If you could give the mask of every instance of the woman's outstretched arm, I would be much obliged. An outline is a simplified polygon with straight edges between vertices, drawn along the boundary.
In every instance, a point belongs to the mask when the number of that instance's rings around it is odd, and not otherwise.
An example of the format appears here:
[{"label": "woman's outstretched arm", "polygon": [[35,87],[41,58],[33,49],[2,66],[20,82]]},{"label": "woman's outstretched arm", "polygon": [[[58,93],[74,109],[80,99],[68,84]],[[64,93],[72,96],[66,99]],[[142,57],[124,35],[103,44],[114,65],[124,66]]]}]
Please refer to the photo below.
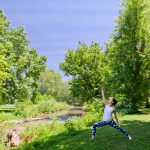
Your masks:
[{"label": "woman's outstretched arm", "polygon": [[106,105],[108,102],[105,97],[104,90],[103,86],[102,88],[101,86],[101,91],[103,103]]}]

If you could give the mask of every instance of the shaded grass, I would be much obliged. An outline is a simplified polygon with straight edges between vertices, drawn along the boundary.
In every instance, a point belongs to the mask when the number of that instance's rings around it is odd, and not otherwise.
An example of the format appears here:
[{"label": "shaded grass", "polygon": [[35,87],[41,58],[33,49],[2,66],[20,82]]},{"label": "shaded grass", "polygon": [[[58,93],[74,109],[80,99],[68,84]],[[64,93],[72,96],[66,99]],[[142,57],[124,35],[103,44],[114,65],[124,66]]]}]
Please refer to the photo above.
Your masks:
[{"label": "shaded grass", "polygon": [[75,135],[74,136],[68,135],[64,132],[56,135],[43,138],[39,140],[35,140],[19,148],[19,150],[149,150],[150,144],[149,139],[150,141],[150,115],[149,110],[144,113],[136,114],[121,116],[120,120],[121,122],[121,127],[125,129],[133,138],[133,140],[129,141],[127,137],[113,128],[109,126],[106,126],[98,128],[97,129],[96,139],[94,140],[90,140],[91,134],[91,129],[92,128],[88,127]]}]

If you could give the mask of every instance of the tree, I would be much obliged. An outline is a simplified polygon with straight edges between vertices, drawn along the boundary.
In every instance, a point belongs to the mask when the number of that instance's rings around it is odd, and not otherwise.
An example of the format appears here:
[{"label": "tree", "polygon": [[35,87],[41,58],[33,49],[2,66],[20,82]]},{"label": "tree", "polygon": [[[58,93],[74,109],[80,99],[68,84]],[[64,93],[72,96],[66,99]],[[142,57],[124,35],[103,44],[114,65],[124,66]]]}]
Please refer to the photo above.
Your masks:
[{"label": "tree", "polygon": [[[9,67],[9,69],[7,69],[7,73],[10,77],[8,78],[3,81],[3,85],[1,85],[1,88],[5,89],[2,94],[1,97],[4,103],[13,103],[16,101],[22,101],[30,98],[34,99],[37,87],[38,87],[37,82],[39,78],[41,72],[45,69],[46,65],[45,63],[46,61],[46,57],[44,56],[39,56],[35,49],[30,49],[29,46],[29,42],[26,36],[26,34],[23,27],[20,27],[12,29],[10,25],[2,11],[0,11],[0,42],[3,46],[4,48],[1,47],[0,52],[1,55],[4,63],[4,58]],[[4,64],[1,65],[4,67]]]},{"label": "tree", "polygon": [[[9,59],[5,57],[4,53],[8,53],[6,52],[9,51],[11,49],[12,45],[11,43],[6,41],[4,37],[4,35],[8,34],[7,33],[7,31],[9,24],[10,23],[6,21],[6,17],[3,14],[1,10],[0,11],[0,97],[2,96],[3,92],[5,92],[6,89],[3,87],[5,80],[9,78],[10,77],[8,72],[10,68],[10,66],[8,62]],[[0,104],[4,102],[2,101],[4,100],[0,99]]]},{"label": "tree", "polygon": [[106,54],[109,65],[111,69],[110,77],[108,77],[111,84],[110,86],[113,94],[117,93],[123,96],[123,101],[125,105],[135,110],[137,110],[141,104],[148,96],[148,92],[150,88],[150,29],[150,4],[149,0],[129,0],[127,1],[123,1],[124,8],[121,12],[119,17],[117,21],[114,32],[111,36],[111,38],[106,47]]},{"label": "tree", "polygon": [[61,79],[61,75],[58,73],[57,73],[53,70],[48,70],[44,71],[40,76],[39,83],[39,90],[41,94],[51,95],[52,96],[56,98],[57,98],[58,92],[63,83],[62,83]]},{"label": "tree", "polygon": [[8,71],[10,68],[9,64],[8,64],[6,59],[1,53],[1,52],[5,50],[5,49],[4,45],[0,43],[0,95],[1,95],[4,90],[3,85],[4,81],[9,77]]},{"label": "tree", "polygon": [[104,63],[103,51],[102,53],[100,46],[99,48],[99,44],[93,42],[89,47],[83,43],[79,43],[79,46],[77,50],[71,50],[69,49],[65,57],[65,58],[64,62],[60,64],[60,69],[65,72],[65,75],[71,75],[73,78],[71,82],[70,81],[71,87],[71,92],[73,96],[73,97],[77,97],[79,102],[84,103],[82,102],[90,100],[97,95],[100,94],[101,85],[103,82],[105,76],[106,70]]},{"label": "tree", "polygon": [[61,74],[58,73],[53,70],[46,70],[40,75],[39,84],[39,90],[40,94],[45,95],[47,95],[47,97],[51,96],[55,98],[57,101],[61,101],[66,102],[72,104],[74,102],[72,97],[70,93],[70,84],[67,82],[63,82],[62,79]]},{"label": "tree", "polygon": [[64,81],[66,82],[62,82],[62,84],[58,90],[58,93],[56,98],[58,101],[67,102],[69,104],[73,105],[76,101],[75,102],[76,98],[75,100],[71,94],[71,90],[70,92],[71,84],[70,86],[69,81]]}]

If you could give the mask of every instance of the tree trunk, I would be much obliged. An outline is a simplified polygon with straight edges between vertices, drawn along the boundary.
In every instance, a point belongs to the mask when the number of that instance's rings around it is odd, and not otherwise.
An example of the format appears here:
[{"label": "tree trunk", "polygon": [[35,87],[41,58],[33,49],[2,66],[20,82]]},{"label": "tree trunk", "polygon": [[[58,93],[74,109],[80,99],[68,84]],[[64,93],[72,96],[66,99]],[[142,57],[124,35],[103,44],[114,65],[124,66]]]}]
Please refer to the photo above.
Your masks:
[{"label": "tree trunk", "polygon": [[139,112],[138,111],[137,103],[134,101],[132,101],[131,105],[131,109],[135,112]]},{"label": "tree trunk", "polygon": [[146,101],[145,108],[150,108],[149,98],[147,98]]},{"label": "tree trunk", "polygon": [[105,101],[106,100],[105,97],[104,89],[101,87],[101,91],[102,99]]}]

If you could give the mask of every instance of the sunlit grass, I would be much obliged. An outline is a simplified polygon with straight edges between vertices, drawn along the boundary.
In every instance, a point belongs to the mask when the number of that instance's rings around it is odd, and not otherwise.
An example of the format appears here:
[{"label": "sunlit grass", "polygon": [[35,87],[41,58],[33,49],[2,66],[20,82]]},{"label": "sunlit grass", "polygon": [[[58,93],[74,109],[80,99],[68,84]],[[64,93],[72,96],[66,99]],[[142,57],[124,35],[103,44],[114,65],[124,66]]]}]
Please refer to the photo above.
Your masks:
[{"label": "sunlit grass", "polygon": [[[97,129],[96,139],[93,141],[90,139],[91,135],[91,127],[87,127],[83,130],[77,134],[73,135],[66,134],[64,130],[59,129],[59,133],[57,134],[55,132],[59,126],[59,124],[55,129],[51,130],[52,132],[51,134],[47,127],[46,131],[42,129],[43,130],[42,134],[39,135],[42,137],[38,137],[34,139],[29,143],[19,148],[21,150],[28,150],[32,149],[39,150],[149,150],[150,145],[149,141],[150,137],[150,131],[149,133],[150,125],[150,112],[148,109],[144,109],[140,114],[121,115],[119,119],[120,121],[121,127],[125,129],[133,137],[133,141],[129,141],[128,138],[113,128],[109,126],[105,126]],[[38,132],[40,132],[40,128],[38,128]]]}]

